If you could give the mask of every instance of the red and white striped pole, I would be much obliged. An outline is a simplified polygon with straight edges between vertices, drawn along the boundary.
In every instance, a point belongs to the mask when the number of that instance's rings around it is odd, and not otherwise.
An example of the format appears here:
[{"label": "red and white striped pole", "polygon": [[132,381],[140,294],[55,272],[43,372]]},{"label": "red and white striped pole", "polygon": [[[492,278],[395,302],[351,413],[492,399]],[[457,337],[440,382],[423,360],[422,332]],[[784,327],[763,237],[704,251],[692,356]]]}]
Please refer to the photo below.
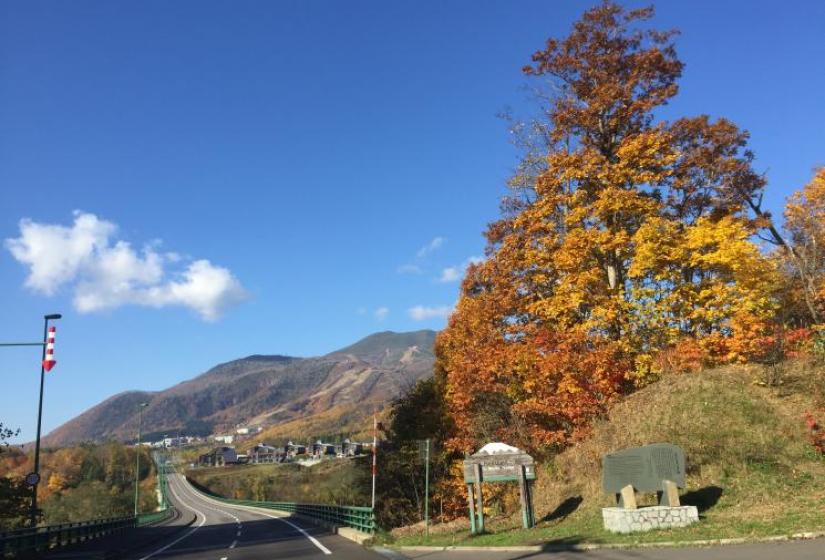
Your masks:
[{"label": "red and white striped pole", "polygon": [[48,329],[47,341],[45,351],[45,357],[43,361],[43,367],[47,373],[56,365],[56,361],[54,358],[54,350],[56,327],[51,325]]},{"label": "red and white striped pole", "polygon": [[54,357],[55,327],[49,325],[49,321],[63,318],[61,314],[50,314],[44,316],[44,329],[40,384],[37,427],[35,447],[34,471],[27,476],[27,481],[32,488],[32,498],[30,512],[30,523],[32,528],[37,526],[39,513],[37,502],[38,485],[40,481],[39,467],[40,463],[40,445],[43,401],[45,372],[53,368],[56,363]]},{"label": "red and white striped pole", "polygon": [[376,487],[377,465],[377,418],[374,412],[373,418],[374,422],[373,423],[373,449],[372,472],[372,497],[371,504],[373,511],[375,507]]}]

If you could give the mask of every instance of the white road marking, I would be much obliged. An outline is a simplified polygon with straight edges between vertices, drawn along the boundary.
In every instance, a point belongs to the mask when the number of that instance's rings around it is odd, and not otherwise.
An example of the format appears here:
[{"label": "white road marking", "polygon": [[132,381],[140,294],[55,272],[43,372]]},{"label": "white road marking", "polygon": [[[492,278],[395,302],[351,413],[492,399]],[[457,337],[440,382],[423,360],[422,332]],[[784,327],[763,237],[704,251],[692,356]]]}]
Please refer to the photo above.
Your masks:
[{"label": "white road marking", "polygon": [[227,557],[223,557],[219,560],[228,560],[228,559]]},{"label": "white road marking", "polygon": [[[222,514],[229,517],[233,518],[236,522],[238,529],[236,536],[240,537],[241,533],[240,529],[242,526],[240,519],[233,514],[224,510],[206,506],[205,508]],[[201,495],[195,492],[193,488],[187,482],[183,487],[187,489],[185,493],[197,500],[201,499]],[[230,544],[229,549],[234,549],[237,544],[237,539]],[[187,480],[182,477],[183,482]],[[200,507],[205,507],[202,503]]]},{"label": "white road marking", "polygon": [[173,546],[179,542],[190,536],[206,523],[206,515],[185,502],[177,495],[172,484],[169,484],[169,489],[177,500],[185,507],[194,512],[201,517],[200,523],[196,526],[192,528],[182,536],[168,544],[141,558],[140,560],[147,560]]},{"label": "white road marking", "polygon": [[[331,555],[332,552],[306,531],[306,530],[282,517],[272,515],[259,510],[250,506],[243,506],[233,505],[232,507],[249,511],[251,509],[256,513],[263,516],[278,520],[292,527],[298,531],[320,550],[326,555]],[[193,488],[184,478],[183,480],[187,486],[187,490],[193,494],[198,496],[202,501],[218,504],[225,506],[227,505],[203,494]]]}]

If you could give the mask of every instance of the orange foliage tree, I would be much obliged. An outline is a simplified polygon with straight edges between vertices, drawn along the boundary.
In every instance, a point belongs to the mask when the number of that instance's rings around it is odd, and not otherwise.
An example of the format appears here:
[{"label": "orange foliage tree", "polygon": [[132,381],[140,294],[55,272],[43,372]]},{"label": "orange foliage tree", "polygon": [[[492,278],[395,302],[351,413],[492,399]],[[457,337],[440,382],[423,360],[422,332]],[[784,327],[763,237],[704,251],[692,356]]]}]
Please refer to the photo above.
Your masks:
[{"label": "orange foliage tree", "polygon": [[801,294],[813,321],[819,324],[825,314],[825,168],[819,168],[809,183],[801,190],[796,192],[788,199],[785,211],[785,229],[789,234],[792,248],[782,253],[786,260],[793,284]]},{"label": "orange foliage tree", "polygon": [[469,266],[455,311],[437,341],[437,368],[455,426],[452,449],[470,451],[483,440],[503,438],[536,451],[561,447],[584,432],[589,422],[616,398],[655,377],[659,353],[687,339],[699,341],[705,359],[722,361],[748,358],[743,336],[768,330],[776,308],[777,267],[752,240],[766,219],[750,205],[761,196],[765,181],[752,170],[747,134],[727,120],[698,116],[665,123],[653,114],[676,94],[682,67],[672,42],[675,32],[645,29],[641,26],[654,15],[652,8],[627,11],[609,0],[586,12],[565,39],[549,39],[524,72],[550,84],[549,103],[541,108],[548,121],[541,125],[544,157],[520,166],[515,195],[505,200],[503,217],[488,227],[486,261]]}]

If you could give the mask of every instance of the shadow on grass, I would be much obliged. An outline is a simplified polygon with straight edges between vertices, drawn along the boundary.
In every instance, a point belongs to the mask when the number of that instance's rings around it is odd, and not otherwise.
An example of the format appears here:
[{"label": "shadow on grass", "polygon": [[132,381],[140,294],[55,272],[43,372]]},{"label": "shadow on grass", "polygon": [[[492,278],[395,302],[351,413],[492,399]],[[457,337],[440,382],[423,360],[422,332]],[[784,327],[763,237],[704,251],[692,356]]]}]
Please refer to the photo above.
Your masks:
[{"label": "shadow on grass", "polygon": [[723,488],[712,485],[700,489],[688,492],[681,496],[680,500],[683,505],[692,505],[697,507],[699,513],[703,513],[716,505],[724,492]]},{"label": "shadow on grass", "polygon": [[566,499],[551,512],[539,520],[539,522],[547,522],[559,520],[559,521],[563,520],[577,509],[583,501],[583,496],[574,496]]}]

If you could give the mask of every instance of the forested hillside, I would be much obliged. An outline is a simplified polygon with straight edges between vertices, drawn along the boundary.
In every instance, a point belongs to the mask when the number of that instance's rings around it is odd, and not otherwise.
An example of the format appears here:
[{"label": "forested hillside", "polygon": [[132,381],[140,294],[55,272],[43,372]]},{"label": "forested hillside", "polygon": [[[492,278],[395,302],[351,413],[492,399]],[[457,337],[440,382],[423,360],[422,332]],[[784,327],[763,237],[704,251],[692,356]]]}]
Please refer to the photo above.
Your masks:
[{"label": "forested hillside", "polygon": [[[54,524],[110,517],[130,516],[134,511],[134,493],[136,458],[136,449],[115,442],[97,445],[90,444],[54,450],[41,450],[40,474],[42,482],[39,486],[38,504],[42,511],[42,523]],[[31,492],[23,482],[25,475],[33,470],[33,452],[24,453],[19,448],[7,447],[0,452],[0,480],[6,485],[0,493],[0,528],[13,528],[21,526],[28,518]],[[156,471],[149,451],[143,447],[140,451],[140,512],[153,511],[157,506],[156,485]]]},{"label": "forested hillside", "polygon": [[241,423],[270,426],[297,421],[320,431],[288,433],[292,437],[319,435],[334,430],[337,424],[366,425],[373,408],[382,408],[411,385],[432,373],[434,331],[424,330],[405,333],[386,332],[373,334],[352,345],[320,357],[304,358],[256,355],[218,365],[201,375],[160,392],[133,391],[114,396],[54,430],[43,439],[46,445],[54,446],[115,438],[123,441],[134,437],[137,427],[137,407],[140,402],[149,403],[143,412],[143,428],[148,440],[168,434],[206,435],[224,430],[231,430]]}]

